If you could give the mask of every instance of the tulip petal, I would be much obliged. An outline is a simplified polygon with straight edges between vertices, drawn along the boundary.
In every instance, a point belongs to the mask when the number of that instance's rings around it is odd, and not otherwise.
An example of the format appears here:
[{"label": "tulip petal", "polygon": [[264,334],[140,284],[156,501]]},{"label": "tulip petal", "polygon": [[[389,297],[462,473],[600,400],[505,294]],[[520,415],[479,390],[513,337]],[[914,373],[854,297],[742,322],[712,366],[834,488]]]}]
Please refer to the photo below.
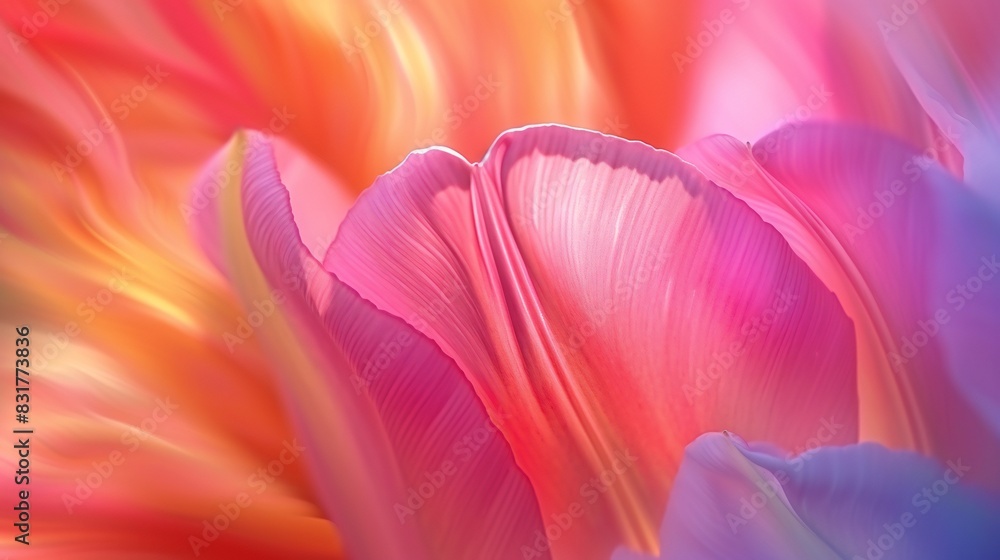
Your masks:
[{"label": "tulip petal", "polygon": [[[694,4],[700,25],[692,26],[684,49],[674,53],[677,70],[690,78],[693,90],[686,101],[686,144],[712,134],[726,134],[753,141],[783,126],[815,119],[834,119],[844,122],[861,122],[904,139],[925,149],[960,172],[961,161],[946,135],[936,129],[886,48],[876,4],[905,4],[919,0],[852,1],[802,0],[793,3],[761,0],[701,0]],[[929,49],[938,49],[938,42],[925,37]]]},{"label": "tulip petal", "polygon": [[856,437],[853,332],[834,298],[757,215],[672,155],[638,143],[565,127],[543,126],[507,132],[496,141],[484,163],[473,168],[471,184],[463,184],[434,153],[416,153],[363,194],[342,225],[324,265],[377,306],[400,317],[421,316],[445,286],[458,288],[454,298],[430,319],[412,323],[458,363],[493,416],[502,409],[513,417],[501,428],[538,494],[555,557],[602,558],[623,541],[633,548],[656,549],[656,528],[684,446],[705,430],[737,427],[755,438],[770,438],[791,448],[804,445],[826,417],[842,424],[829,441],[852,442]]},{"label": "tulip petal", "polygon": [[965,160],[965,181],[996,201],[1000,201],[1000,163],[995,155],[1000,149],[1000,51],[993,47],[997,35],[1000,31],[1000,13],[995,2],[983,0],[958,0],[942,6],[913,0],[900,3],[885,0],[868,4],[878,17],[879,25],[893,60],[928,114],[961,150]]},{"label": "tulip petal", "polygon": [[[893,451],[872,443],[836,448],[822,448],[788,459],[762,446],[748,446],[733,435],[705,434],[687,448],[661,532],[665,552],[662,558],[690,560],[726,560],[827,559],[936,560],[942,558],[992,559],[1000,548],[1000,502],[965,483],[971,467],[959,457],[942,464],[913,453]],[[644,560],[642,556],[621,550],[611,560]]]},{"label": "tulip petal", "polygon": [[[209,210],[199,229],[205,247],[235,282],[246,305],[257,305],[264,296],[277,304],[273,316],[261,323],[262,336],[275,364],[284,374],[280,382],[303,435],[324,506],[343,534],[347,550],[361,558],[511,558],[518,553],[517,543],[532,538],[542,527],[537,503],[526,477],[515,464],[510,450],[460,370],[431,342],[401,320],[378,310],[324,270],[301,241],[297,224],[300,216],[279,176],[270,144],[255,135],[236,139],[227,156],[239,158],[241,190],[225,191],[218,207]],[[337,227],[332,219],[326,235]],[[305,185],[307,195],[316,185]]]},{"label": "tulip petal", "polygon": [[[862,438],[932,454],[943,461],[960,455],[980,466],[1000,461],[1000,446],[983,443],[996,440],[1000,386],[994,376],[1000,349],[991,339],[1000,328],[1000,280],[994,256],[1000,246],[1000,222],[979,196],[957,184],[951,175],[899,142],[869,130],[809,123],[779,131],[755,144],[752,151],[731,137],[712,137],[680,151],[683,157],[703,169],[716,182],[746,202],[784,235],[794,250],[838,296],[857,329]],[[996,486],[997,480],[980,467],[972,477]],[[968,409],[969,398],[978,410]]]}]

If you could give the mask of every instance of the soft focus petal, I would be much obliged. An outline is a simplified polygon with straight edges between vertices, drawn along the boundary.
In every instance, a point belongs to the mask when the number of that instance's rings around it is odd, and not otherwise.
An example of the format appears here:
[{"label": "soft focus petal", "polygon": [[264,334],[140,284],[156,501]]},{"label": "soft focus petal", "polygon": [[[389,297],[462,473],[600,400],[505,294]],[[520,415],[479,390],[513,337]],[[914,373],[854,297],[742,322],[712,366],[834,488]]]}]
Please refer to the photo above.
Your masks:
[{"label": "soft focus petal", "polygon": [[901,1],[882,0],[877,2],[857,1],[840,3],[839,9],[851,10],[853,15],[866,14],[876,21],[891,57],[927,113],[960,149],[964,157],[965,180],[996,202],[1000,202],[1000,160],[996,157],[1000,147],[1000,51],[995,46],[996,37],[1000,34],[1000,6],[987,0],[957,0],[946,4],[917,0]]},{"label": "soft focus petal", "polygon": [[[216,275],[200,258],[185,230],[177,198],[148,186],[124,145],[112,113],[96,108],[94,92],[60,61],[30,48],[16,53],[5,48],[1,60],[4,123],[0,130],[0,173],[6,202],[1,207],[0,314],[3,318],[3,346],[13,348],[13,327],[28,324],[32,330],[32,395],[36,403],[31,456],[32,544],[29,548],[5,538],[0,550],[16,558],[141,558],[192,555],[191,538],[204,539],[206,528],[243,493],[252,494],[252,506],[239,510],[239,518],[198,551],[200,558],[230,558],[234,556],[328,558],[343,555],[337,532],[316,504],[304,462],[292,462],[259,494],[247,479],[270,464],[294,437],[261,364],[259,348],[249,344],[239,356],[227,351],[222,334],[234,328],[239,310]],[[20,489],[12,476],[3,478],[2,494],[14,497]],[[0,459],[5,472],[15,472],[15,454]],[[178,172],[168,168],[155,180],[169,182]],[[159,153],[172,153],[159,144]]]},{"label": "soft focus petal", "polygon": [[[998,483],[983,467],[1000,459],[1000,449],[988,424],[989,417],[997,428],[996,411],[1000,396],[994,374],[1000,348],[989,340],[1000,329],[1000,319],[994,311],[1000,304],[1000,269],[995,256],[1000,248],[1000,222],[982,201],[934,164],[899,142],[863,129],[807,124],[774,133],[750,148],[728,137],[712,137],[680,151],[684,157],[704,170],[714,181],[742,199],[784,235],[795,251],[836,294],[857,326],[862,437],[897,447],[920,450],[944,459],[960,455],[980,467],[972,478]],[[968,408],[966,398],[971,398],[977,409]]]},{"label": "soft focus petal", "polygon": [[[511,558],[519,552],[518,545],[542,529],[537,502],[524,474],[515,466],[511,451],[457,367],[435,345],[401,320],[378,310],[323,270],[300,239],[298,222],[313,219],[297,209],[279,178],[270,145],[258,135],[238,136],[212,167],[219,170],[236,161],[241,188],[223,192],[218,204],[209,206],[198,226],[209,253],[231,275],[248,307],[274,302],[274,316],[266,319],[259,330],[282,377],[279,381],[307,443],[306,447],[326,508],[343,533],[349,552],[363,558]],[[336,231],[338,207],[333,206],[323,236]],[[317,185],[293,185],[294,193],[307,195]]]},{"label": "soft focus petal", "polygon": [[[674,63],[664,71],[681,73],[690,84],[684,139],[689,143],[712,134],[726,134],[751,142],[785,125],[797,125],[808,120],[821,119],[863,123],[908,140],[955,169],[962,169],[948,136],[934,126],[886,49],[872,2],[842,2],[835,0],[805,0],[792,3],[776,0],[704,0],[694,3],[697,7],[684,48],[673,54]],[[937,49],[940,43],[926,36],[928,48]]]},{"label": "soft focus petal", "polygon": [[292,210],[302,241],[312,256],[322,259],[335,236],[337,227],[343,219],[354,200],[349,188],[313,159],[284,138],[279,137],[272,141],[276,163],[281,172],[282,183],[296,186],[296,196],[291,198]]},{"label": "soft focus petal", "polygon": [[[666,549],[662,558],[690,560],[769,560],[826,559],[937,560],[943,558],[992,560],[1000,549],[1000,501],[967,483],[972,467],[960,457],[941,464],[912,453],[890,451],[873,443],[815,450],[788,460],[772,451],[755,450],[731,435],[705,434],[689,446],[675,484],[661,534]],[[642,560],[649,558],[619,550],[612,560]]]},{"label": "soft focus petal", "polygon": [[841,429],[827,438],[843,443],[856,440],[853,333],[835,300],[759,217],[675,157],[642,144],[564,127],[544,126],[509,132],[496,141],[484,164],[475,168],[470,187],[442,152],[415,154],[363,195],[343,224],[324,264],[377,306],[405,318],[433,305],[443,286],[457,286],[456,295],[432,320],[412,323],[458,362],[495,418],[501,410],[513,416],[501,428],[538,493],[557,557],[600,558],[621,542],[651,550],[669,486],[684,446],[705,430],[738,426],[753,437],[774,439],[791,448],[803,446],[824,419],[835,418]]}]

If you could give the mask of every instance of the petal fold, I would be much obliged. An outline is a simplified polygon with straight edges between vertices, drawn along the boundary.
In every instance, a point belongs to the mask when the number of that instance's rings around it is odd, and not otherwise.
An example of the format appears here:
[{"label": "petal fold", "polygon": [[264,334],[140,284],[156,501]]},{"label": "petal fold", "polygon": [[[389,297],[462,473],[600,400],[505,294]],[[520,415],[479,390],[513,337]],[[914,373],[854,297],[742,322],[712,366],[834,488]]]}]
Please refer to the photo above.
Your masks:
[{"label": "petal fold", "polygon": [[495,419],[500,410],[512,417],[500,427],[537,492],[555,557],[604,558],[620,543],[649,551],[657,548],[656,529],[684,446],[704,431],[738,427],[751,437],[771,439],[791,448],[803,446],[824,419],[835,418],[842,430],[828,436],[831,442],[854,442],[857,434],[853,330],[836,301],[773,230],[748,208],[673,155],[639,143],[560,126],[540,126],[504,133],[465,183],[460,162],[440,150],[413,154],[397,169],[379,179],[348,214],[324,264],[369,301],[399,317],[421,317],[447,287],[455,287],[454,296],[432,318],[409,322],[439,345],[460,366]]},{"label": "petal fold", "polygon": [[[861,128],[820,124],[807,124],[776,131],[750,148],[730,137],[712,137],[681,150],[681,154],[719,184],[750,205],[765,220],[781,232],[794,250],[837,296],[856,326],[862,438],[898,448],[918,450],[945,460],[959,455],[982,466],[1000,461],[997,415],[1000,389],[994,374],[1000,348],[990,340],[1000,328],[1000,285],[995,256],[1000,243],[1000,220],[983,198],[960,185],[950,174],[906,145],[879,133]],[[998,481],[979,468],[972,477],[996,487]]]},{"label": "petal fold", "polygon": [[966,183],[976,188],[995,203],[1000,203],[1000,162],[996,155],[1000,149],[1000,52],[994,45],[1000,29],[1000,10],[994,2],[979,0],[957,0],[946,5],[916,0],[899,3],[884,0],[879,2],[866,2],[864,8],[872,11],[894,62],[928,115],[961,151],[964,158],[964,178]]},{"label": "petal fold", "polygon": [[[291,202],[300,187],[292,184],[292,195],[281,182],[271,144],[253,133],[238,136],[223,157],[236,162],[240,188],[222,191],[196,225],[208,253],[235,284],[246,307],[272,310],[257,329],[279,375],[275,379],[305,440],[317,490],[324,507],[338,527],[351,554],[367,558],[510,558],[519,553],[518,543],[534,538],[542,528],[538,504],[523,472],[516,466],[510,449],[457,367],[430,341],[400,319],[380,311],[321,267],[302,241],[299,230],[300,219],[322,236],[335,232],[338,208],[332,206],[325,233],[317,216],[304,217],[297,209],[316,210]],[[316,184],[307,184],[304,193],[307,197]]]}]

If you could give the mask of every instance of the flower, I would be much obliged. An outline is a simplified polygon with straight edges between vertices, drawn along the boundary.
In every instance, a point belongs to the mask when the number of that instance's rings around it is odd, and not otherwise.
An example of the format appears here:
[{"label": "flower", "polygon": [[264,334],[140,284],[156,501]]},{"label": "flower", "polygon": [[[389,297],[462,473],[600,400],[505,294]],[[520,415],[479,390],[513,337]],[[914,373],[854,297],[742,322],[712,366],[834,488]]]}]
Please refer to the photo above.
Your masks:
[{"label": "flower", "polygon": [[[470,10],[463,2],[136,2],[125,8],[96,1],[28,1],[0,6],[4,40],[1,121],[7,208],[0,215],[5,322],[31,322],[39,404],[31,470],[45,485],[31,498],[41,557],[205,556],[210,557],[596,557],[661,554],[671,557],[990,557],[997,466],[996,285],[997,18],[988,2],[704,0],[696,3],[512,2]],[[478,157],[500,132],[532,122],[562,122],[611,134],[545,126],[506,131],[479,165],[440,149],[419,151],[354,203],[372,179],[413,150],[438,143]],[[192,197],[190,180],[233,131],[245,128],[206,168]]]},{"label": "flower", "polygon": [[[689,161],[645,145],[578,129],[549,125],[509,131],[497,139],[482,162],[472,165],[456,153],[437,148],[414,153],[365,192],[350,210],[325,256],[318,260],[303,245],[295,184],[283,185],[273,154],[253,133],[236,137],[216,160],[240,162],[242,188],[212,207],[197,225],[202,245],[249,302],[279,290],[289,303],[260,329],[298,416],[297,428],[315,446],[331,450],[313,458],[313,472],[351,474],[318,478],[324,503],[332,520],[352,518],[353,527],[340,526],[349,552],[364,557],[478,557],[607,558],[618,546],[685,558],[723,558],[745,549],[748,558],[863,553],[866,523],[892,510],[885,500],[901,496],[936,468],[929,458],[856,443],[894,427],[939,460],[971,465],[946,479],[963,501],[934,510],[935,519],[962,512],[972,528],[928,534],[899,548],[931,555],[957,543],[973,558],[994,546],[986,512],[997,505],[972,495],[970,488],[996,485],[985,466],[995,462],[989,410],[964,412],[961,428],[927,425],[967,402],[968,388],[987,370],[969,355],[941,364],[950,350],[978,333],[991,313],[954,313],[910,355],[884,339],[869,340],[864,319],[887,328],[924,328],[920,318],[953,266],[990,247],[999,226],[992,211],[938,167],[922,173],[912,202],[899,201],[900,214],[869,226],[867,235],[886,237],[851,249],[836,210],[852,213],[856,197],[889,178],[917,153],[877,133],[830,125],[806,125],[787,138],[765,168],[733,138],[711,138],[684,151]],[[760,477],[792,472],[796,475],[772,488],[788,511],[740,533],[740,523],[707,513],[739,499]],[[918,390],[902,396],[867,396],[858,386],[879,383],[883,371],[865,361],[878,351]],[[942,253],[927,257],[928,243],[907,229],[912,223],[940,242]],[[900,468],[906,474],[883,492],[861,492]],[[747,161],[755,165],[741,183],[721,179]],[[813,506],[865,513],[817,518]],[[777,451],[807,447],[811,455],[785,459]],[[754,443],[712,434],[726,428]],[[912,421],[899,421],[891,404],[907,410]],[[887,246],[899,264],[885,272]]]}]

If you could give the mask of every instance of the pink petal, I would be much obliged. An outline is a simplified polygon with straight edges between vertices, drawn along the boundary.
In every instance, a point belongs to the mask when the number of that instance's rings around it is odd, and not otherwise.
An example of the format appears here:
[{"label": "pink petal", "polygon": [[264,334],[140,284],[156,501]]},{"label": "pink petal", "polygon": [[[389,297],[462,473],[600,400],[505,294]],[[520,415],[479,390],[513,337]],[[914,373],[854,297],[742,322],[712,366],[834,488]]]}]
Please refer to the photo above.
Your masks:
[{"label": "pink petal", "polygon": [[[748,0],[702,0],[693,4],[699,25],[689,28],[684,47],[672,54],[676,67],[666,68],[667,73],[679,72],[694,85],[686,102],[686,142],[693,142],[706,136],[721,133],[753,141],[787,124],[798,124],[810,119],[835,119],[852,122],[862,122],[906,139],[919,147],[936,146],[935,153],[943,162],[955,159],[954,149],[935,127],[892,60],[878,26],[878,16],[868,0],[845,2],[822,0],[800,0],[795,2]],[[883,4],[899,4],[902,0],[886,0]]]},{"label": "pink petal", "polygon": [[620,543],[649,550],[657,547],[656,530],[684,446],[705,430],[737,427],[753,437],[774,439],[791,448],[803,445],[822,418],[833,416],[845,426],[830,441],[849,442],[856,439],[853,333],[834,298],[793,254],[777,233],[747,208],[672,155],[641,144],[563,127],[547,126],[508,132],[498,139],[483,164],[474,168],[470,184],[461,177],[464,162],[441,152],[417,153],[366,191],[343,224],[324,264],[376,305],[400,317],[418,317],[450,288],[455,296],[428,319],[409,322],[433,340],[460,365],[493,416],[501,409],[513,417],[500,427],[537,492],[557,558],[604,558]]},{"label": "pink petal", "polygon": [[279,137],[273,141],[274,155],[283,183],[296,186],[295,196],[290,199],[292,213],[303,242],[311,254],[318,259],[322,259],[333,240],[337,229],[355,198],[348,187],[332,176],[326,169],[287,140]]},{"label": "pink petal", "polygon": [[[873,443],[821,449],[787,459],[775,451],[746,445],[735,436],[705,434],[687,448],[660,534],[665,548],[662,558],[690,560],[744,560],[875,558],[883,560],[992,559],[1000,546],[1000,502],[966,483],[968,476],[976,467],[959,457],[942,464],[912,453],[890,451]],[[621,550],[611,560],[644,560],[642,556]]]},{"label": "pink petal", "polygon": [[[997,252],[1000,226],[988,207],[947,173],[896,141],[862,129],[817,125],[784,128],[749,148],[730,137],[712,137],[680,151],[684,158],[699,166],[715,181],[746,202],[783,234],[794,250],[835,293],[854,322],[857,335],[862,438],[933,454],[943,460],[958,456],[988,464],[1000,460],[1000,446],[983,444],[996,439],[989,425],[999,428],[1000,383],[995,382],[995,365],[1000,358],[1000,347],[992,339],[1000,326],[1000,284],[987,264]],[[955,286],[971,282],[979,290],[972,300],[958,294]],[[973,478],[998,483],[981,469]],[[971,398],[979,411],[968,409],[966,398]]]},{"label": "pink petal", "polygon": [[[236,284],[247,307],[260,309],[264,300],[275,302],[273,314],[262,322],[256,335],[270,353],[299,430],[304,434],[318,493],[352,555],[364,558],[511,558],[519,553],[518,543],[535,537],[542,528],[537,502],[524,474],[515,465],[511,451],[457,367],[431,342],[401,320],[377,309],[320,267],[301,240],[293,209],[305,207],[292,202],[279,177],[273,152],[268,142],[252,142],[243,150],[241,141],[260,137],[239,135],[221,158],[239,162],[240,189],[225,190],[199,221],[202,242]],[[333,219],[321,235],[329,235],[337,226]],[[331,216],[343,210],[331,206]],[[318,187],[308,184],[306,195]]]},{"label": "pink petal", "polygon": [[1000,146],[1000,52],[994,47],[1000,28],[1000,9],[995,2],[984,0],[958,0],[944,4],[914,0],[902,1],[882,0],[878,2],[865,1],[853,8],[867,11],[878,24],[892,58],[925,110],[960,149],[965,160],[965,181],[996,201],[1000,201],[1000,165],[996,156]]}]

